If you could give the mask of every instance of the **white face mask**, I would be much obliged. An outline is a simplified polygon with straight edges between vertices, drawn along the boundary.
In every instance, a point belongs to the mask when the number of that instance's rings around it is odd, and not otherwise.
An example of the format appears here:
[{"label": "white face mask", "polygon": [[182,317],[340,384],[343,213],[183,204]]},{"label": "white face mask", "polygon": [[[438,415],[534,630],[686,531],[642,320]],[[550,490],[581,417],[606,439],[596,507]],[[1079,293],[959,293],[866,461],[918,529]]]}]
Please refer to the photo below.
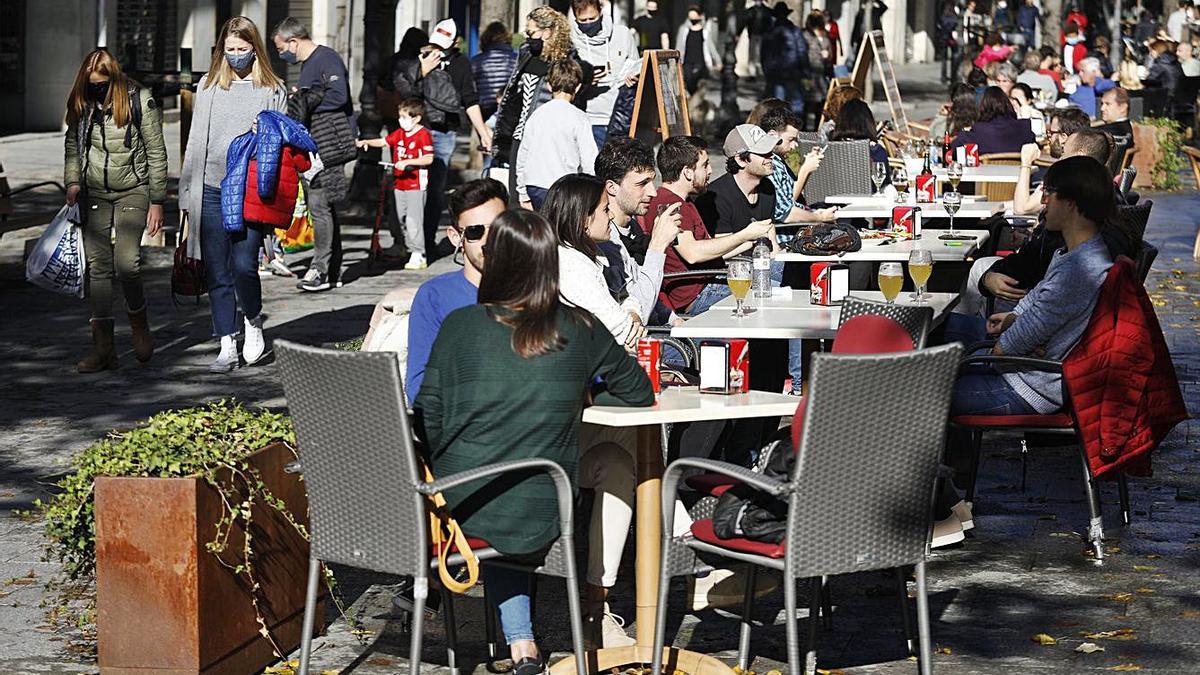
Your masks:
[{"label": "white face mask", "polygon": [[416,121],[409,117],[403,116],[398,118],[399,127],[406,132],[410,132],[414,129],[416,125]]}]

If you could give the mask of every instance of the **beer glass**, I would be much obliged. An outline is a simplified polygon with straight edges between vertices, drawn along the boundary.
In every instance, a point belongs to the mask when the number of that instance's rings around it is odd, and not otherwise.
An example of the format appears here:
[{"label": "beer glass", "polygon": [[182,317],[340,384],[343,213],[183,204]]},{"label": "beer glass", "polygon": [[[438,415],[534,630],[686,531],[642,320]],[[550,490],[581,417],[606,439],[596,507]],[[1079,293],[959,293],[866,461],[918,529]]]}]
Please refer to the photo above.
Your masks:
[{"label": "beer glass", "polygon": [[741,318],[747,315],[742,304],[751,287],[751,262],[743,259],[736,259],[728,262],[727,269],[727,283],[736,301],[736,308],[733,316]]},{"label": "beer glass", "polygon": [[952,192],[957,192],[959,184],[963,176],[963,166],[958,162],[952,162],[947,169],[947,176],[952,188]]},{"label": "beer glass", "polygon": [[929,249],[915,249],[910,252],[908,269],[917,291],[912,297],[917,303],[922,303],[926,300],[925,293],[925,287],[931,275],[933,266],[932,253]]},{"label": "beer glass", "polygon": [[903,267],[901,263],[895,262],[885,262],[880,264],[878,275],[878,284],[888,304],[894,304],[896,298],[899,294],[903,285],[904,277]]}]

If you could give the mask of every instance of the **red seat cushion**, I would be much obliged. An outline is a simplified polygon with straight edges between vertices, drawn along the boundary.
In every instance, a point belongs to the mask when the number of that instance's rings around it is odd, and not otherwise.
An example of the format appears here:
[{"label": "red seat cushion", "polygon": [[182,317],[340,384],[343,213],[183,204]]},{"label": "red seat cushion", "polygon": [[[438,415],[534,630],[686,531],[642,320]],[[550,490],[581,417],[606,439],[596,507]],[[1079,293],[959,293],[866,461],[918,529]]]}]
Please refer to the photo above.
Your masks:
[{"label": "red seat cushion", "polygon": [[741,538],[729,539],[722,539],[716,536],[711,518],[692,523],[691,531],[697,540],[732,550],[776,559],[785,557],[785,542],[774,544]]},{"label": "red seat cushion", "polygon": [[[484,540],[467,536],[467,545],[474,551],[478,551],[487,548],[491,548],[490,544]],[[437,558],[440,553],[440,546],[431,543],[431,556]],[[452,554],[458,552],[456,547],[452,546],[450,553]]]},{"label": "red seat cushion", "polygon": [[869,354],[911,351],[913,347],[913,338],[904,327],[893,319],[879,315],[868,314],[851,318],[839,327],[832,348],[832,353],[851,354]]},{"label": "red seat cushion", "polygon": [[1034,414],[1026,415],[962,415],[950,418],[952,423],[965,426],[980,427],[1022,427],[1045,428],[1073,428],[1073,421],[1070,415],[1063,413],[1056,413],[1043,415]]},{"label": "red seat cushion", "polygon": [[718,497],[735,485],[739,483],[737,479],[720,474],[712,473],[691,476],[685,479],[686,484],[692,489],[698,492]]}]

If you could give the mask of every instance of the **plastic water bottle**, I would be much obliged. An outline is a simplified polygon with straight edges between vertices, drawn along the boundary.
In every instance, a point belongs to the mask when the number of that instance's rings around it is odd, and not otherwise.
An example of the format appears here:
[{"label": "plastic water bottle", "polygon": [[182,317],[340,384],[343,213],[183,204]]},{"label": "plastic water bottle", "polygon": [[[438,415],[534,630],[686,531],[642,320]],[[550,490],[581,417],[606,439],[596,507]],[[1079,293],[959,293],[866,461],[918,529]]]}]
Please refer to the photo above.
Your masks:
[{"label": "plastic water bottle", "polygon": [[759,239],[752,252],[753,265],[752,280],[752,287],[753,297],[757,299],[769,299],[772,293],[771,284],[771,264],[770,247],[765,239]]}]

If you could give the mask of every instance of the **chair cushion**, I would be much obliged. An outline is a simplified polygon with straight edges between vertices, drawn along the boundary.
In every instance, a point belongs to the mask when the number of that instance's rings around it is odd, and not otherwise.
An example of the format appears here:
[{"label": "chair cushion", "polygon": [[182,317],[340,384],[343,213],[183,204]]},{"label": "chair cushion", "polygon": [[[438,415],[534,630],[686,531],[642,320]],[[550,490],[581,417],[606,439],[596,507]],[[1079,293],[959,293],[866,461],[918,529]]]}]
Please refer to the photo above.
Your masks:
[{"label": "chair cushion", "polygon": [[705,519],[693,523],[691,530],[694,537],[701,541],[735,551],[757,555],[776,559],[783,558],[785,554],[784,542],[775,544],[750,540],[742,538],[728,539],[722,539],[716,536],[712,519]]},{"label": "chair cushion", "polygon": [[700,493],[718,497],[725,493],[730,488],[739,483],[737,479],[725,475],[714,473],[707,473],[691,476],[685,479],[685,483],[692,489]]},{"label": "chair cushion", "polygon": [[1070,415],[1063,413],[1055,413],[1043,415],[1034,414],[1024,415],[962,415],[950,418],[953,424],[976,427],[1021,427],[1044,428],[1073,428],[1073,421]]},{"label": "chair cushion", "polygon": [[[487,548],[491,548],[490,544],[484,540],[467,536],[467,545],[474,551],[478,551]],[[436,559],[440,553],[440,546],[431,543],[431,557]],[[449,553],[458,553],[457,547],[452,545]]]},{"label": "chair cushion", "polygon": [[890,318],[880,315],[866,314],[849,319],[839,327],[831,351],[837,354],[872,354],[911,351],[913,347],[913,338],[901,324]]}]

